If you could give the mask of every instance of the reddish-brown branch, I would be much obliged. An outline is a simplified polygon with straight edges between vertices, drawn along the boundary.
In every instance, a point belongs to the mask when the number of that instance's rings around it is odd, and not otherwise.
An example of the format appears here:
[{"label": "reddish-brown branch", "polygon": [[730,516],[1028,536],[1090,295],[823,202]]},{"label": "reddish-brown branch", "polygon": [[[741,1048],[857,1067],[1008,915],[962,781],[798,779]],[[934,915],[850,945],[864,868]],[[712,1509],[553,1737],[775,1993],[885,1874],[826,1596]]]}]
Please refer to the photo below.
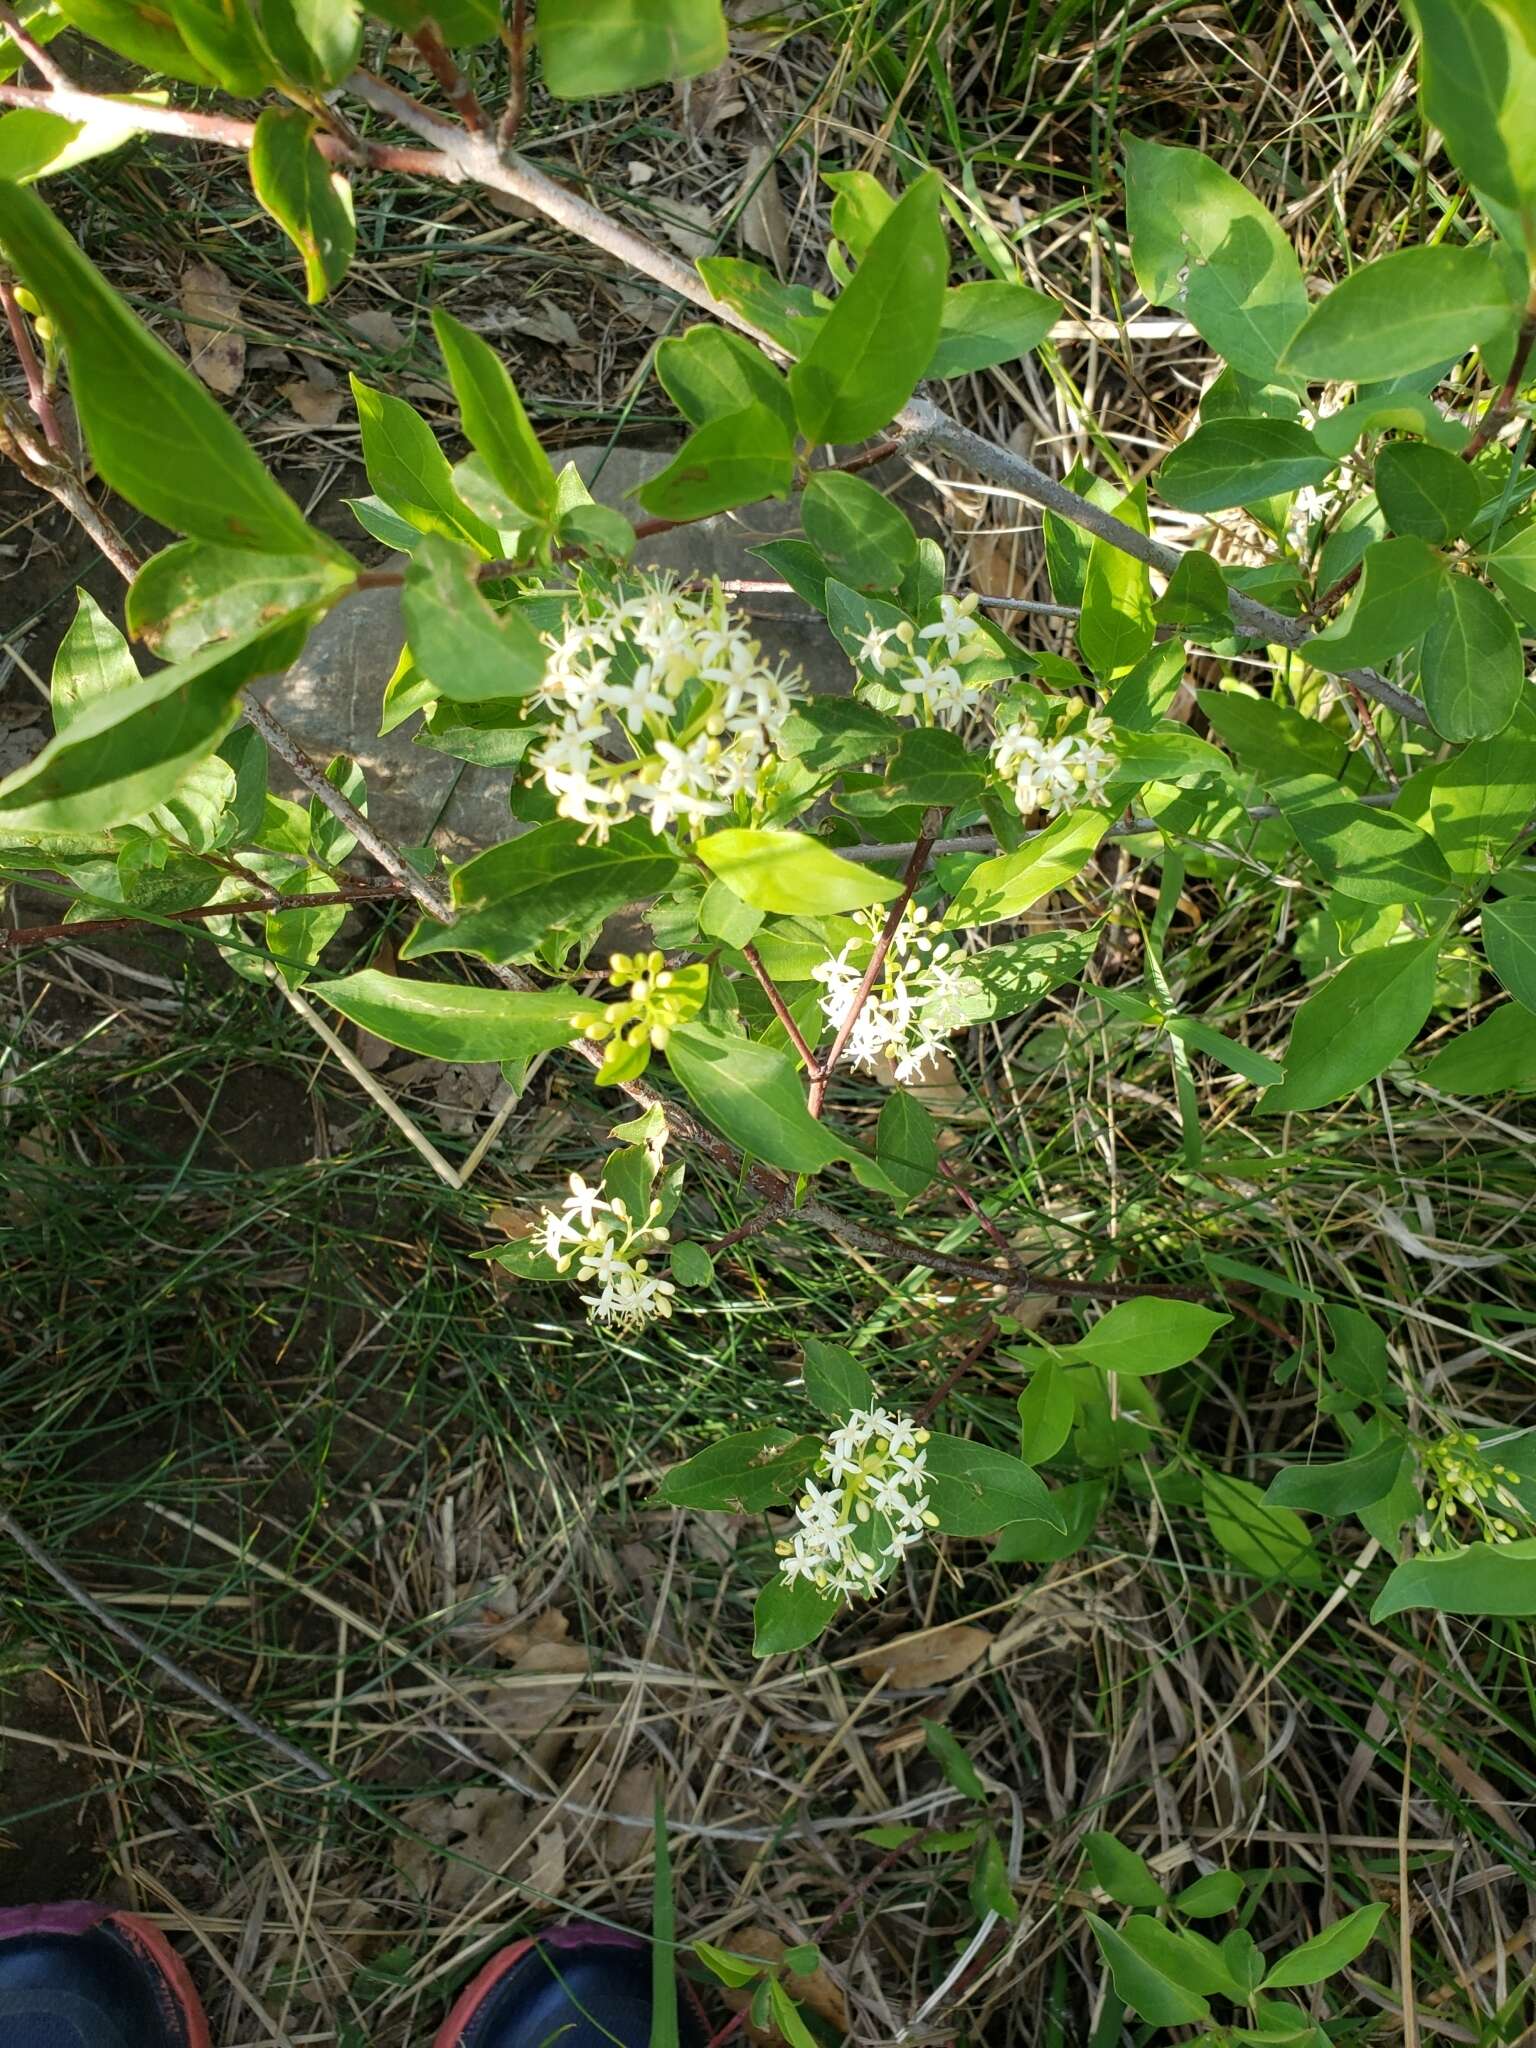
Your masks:
[{"label": "reddish-brown branch", "polygon": [[497,131],[497,148],[504,153],[509,150],[519,131],[526,103],[526,0],[514,0],[510,23],[503,28],[503,38],[509,59],[508,97]]},{"label": "reddish-brown branch", "polygon": [[906,868],[899,893],[890,908],[867,967],[827,1055],[815,1073],[808,1096],[808,1107],[812,1117],[819,1117],[825,1100],[826,1088],[851,1035],[859,1015],[883,969],[887,955],[917,887],[942,824],[942,812],[929,811]]},{"label": "reddish-brown branch", "polygon": [[998,1324],[989,1318],[975,1342],[969,1346],[957,1364],[941,1384],[927,1399],[915,1418],[917,1427],[926,1426],[949,1395],[988,1351],[993,1347],[1000,1333]]},{"label": "reddish-brown branch", "polygon": [[434,24],[427,20],[412,33],[411,40],[427,64],[434,78],[454,107],[469,132],[477,134],[484,129],[484,117],[475,93]]},{"label": "reddish-brown branch", "polygon": [[11,6],[0,0],[0,28],[37,72],[50,86],[68,88],[71,83],[67,75],[52,57],[43,44],[34,37],[20,20]]},{"label": "reddish-brown branch", "polygon": [[809,1073],[814,1075],[818,1072],[815,1055],[753,944],[749,941],[739,949],[751,968],[771,1007]]},{"label": "reddish-brown branch", "polygon": [[246,899],[198,906],[175,912],[153,912],[23,927],[0,927],[0,950],[71,940],[106,932],[169,923],[194,923],[233,915],[265,914],[400,898],[402,886],[394,881],[362,882],[343,890]]},{"label": "reddish-brown branch", "polygon": [[63,439],[41,364],[38,360],[13,284],[0,277],[0,299],[16,353],[23,371],[28,393],[28,401],[51,450],[63,449]]}]

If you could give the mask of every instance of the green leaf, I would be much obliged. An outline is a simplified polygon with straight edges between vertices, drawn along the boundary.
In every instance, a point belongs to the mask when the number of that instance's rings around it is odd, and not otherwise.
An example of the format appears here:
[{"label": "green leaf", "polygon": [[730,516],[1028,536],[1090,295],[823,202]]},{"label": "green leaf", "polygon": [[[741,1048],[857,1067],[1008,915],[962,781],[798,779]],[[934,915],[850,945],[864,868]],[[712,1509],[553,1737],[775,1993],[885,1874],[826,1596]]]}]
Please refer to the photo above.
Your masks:
[{"label": "green leaf", "polygon": [[[283,980],[289,987],[299,984],[313,968],[346,919],[345,904],[306,907],[267,915],[262,922],[266,947],[283,971]],[[332,880],[323,870],[311,869],[287,878],[279,887],[279,894],[320,893],[333,886]]]},{"label": "green leaf", "polygon": [[1174,1895],[1172,1901],[1174,1908],[1182,1915],[1199,1918],[1212,1917],[1234,1910],[1245,1888],[1245,1881],[1239,1874],[1229,1871],[1212,1871],[1197,1879]]},{"label": "green leaf", "polygon": [[1512,310],[1507,283],[1487,249],[1442,245],[1403,249],[1362,265],[1315,306],[1285,352],[1281,370],[1312,380],[1374,382],[1432,368],[1494,338],[1508,321]]},{"label": "green leaf", "polygon": [[938,1170],[938,1144],[932,1116],[920,1100],[902,1088],[892,1088],[882,1106],[877,1126],[876,1161],[883,1174],[900,1192],[904,1205],[920,1196],[933,1181]]},{"label": "green leaf", "polygon": [[1423,637],[1434,622],[1447,571],[1446,559],[1422,541],[1407,535],[1374,542],[1363,554],[1359,586],[1342,615],[1322,633],[1302,643],[1302,653],[1313,666],[1334,674],[1362,665],[1377,665]]},{"label": "green leaf", "polygon": [[1481,923],[1483,951],[1502,986],[1529,1011],[1536,1012],[1536,898],[1507,898],[1484,906]]},{"label": "green leaf", "polygon": [[[1097,535],[1090,544],[1084,576],[1081,616],[1077,628],[1078,645],[1087,664],[1100,681],[1106,684],[1135,666],[1152,648],[1157,631],[1147,565]],[[1147,534],[1145,486],[1141,485],[1113,509],[1114,516],[1140,534]]]},{"label": "green leaf", "polygon": [[680,521],[694,520],[765,499],[787,497],[792,484],[794,463],[792,433],[781,416],[765,405],[752,404],[737,412],[707,421],[690,436],[669,465],[635,493],[646,510],[655,516]]},{"label": "green leaf", "polygon": [[1017,916],[1076,875],[1092,856],[1111,820],[1106,812],[1083,808],[1064,813],[1012,854],[1002,854],[981,862],[964,881],[944,919],[945,928],[953,930],[988,924]]},{"label": "green leaf", "polygon": [[941,303],[938,343],[922,373],[925,378],[947,379],[1023,358],[1047,338],[1060,310],[1055,301],[1022,284],[985,280],[945,289]]},{"label": "green leaf", "polygon": [[692,1240],[671,1243],[669,1250],[669,1265],[673,1278],[680,1286],[697,1289],[710,1285],[715,1276],[714,1260],[705,1248]]},{"label": "green leaf", "polygon": [[[1149,1956],[1097,1914],[1089,1913],[1087,1917],[1120,1999],[1152,2026],[1168,2026],[1192,2023],[1210,2018],[1210,2008],[1206,1998],[1186,1986],[1181,1957]],[[1177,1973],[1170,1975],[1170,1964]]]},{"label": "green leaf", "polygon": [[90,118],[76,121],[40,108],[23,107],[0,117],[0,179],[23,186],[47,175],[56,175],[113,150],[143,132],[133,114],[131,101],[105,97],[96,100]]},{"label": "green leaf", "polygon": [[1472,0],[1407,0],[1407,10],[1420,34],[1420,96],[1424,119],[1440,130],[1451,155],[1467,182],[1504,206],[1521,210],[1529,218],[1536,210],[1536,149],[1532,142],[1530,111],[1536,100],[1536,38],[1519,30],[1517,12]]},{"label": "green leaf", "polygon": [[846,585],[893,590],[916,556],[916,535],[902,510],[861,477],[821,470],[814,472],[802,496],[801,509],[805,532],[835,576]]},{"label": "green leaf", "polygon": [[769,1980],[769,2007],[773,2030],[783,2038],[790,2048],[823,2048],[808,2026],[799,2008],[786,1989],[781,1979],[774,1977]]},{"label": "green leaf", "polygon": [[56,653],[50,680],[50,700],[56,734],[62,733],[87,706],[118,691],[139,685],[142,679],[125,640],[83,585],[76,591],[77,611]]},{"label": "green leaf", "polygon": [[931,358],[939,333],[947,256],[938,207],[938,179],[926,172],[909,188],[875,236],[862,262],[788,377],[799,427],[812,443],[855,443],[887,424],[907,401]]},{"label": "green leaf", "polygon": [[1171,1369],[1198,1357],[1216,1331],[1231,1321],[1230,1315],[1184,1301],[1147,1298],[1115,1304],[1082,1339],[1061,1354],[1065,1357],[1083,1360],[1105,1370],[1139,1378]]},{"label": "green leaf", "polygon": [[169,21],[161,7],[134,0],[54,0],[59,14],[86,36],[129,58],[135,64],[197,86],[215,83],[213,72],[194,54],[176,25]]},{"label": "green leaf", "polygon": [[747,338],[715,324],[700,323],[679,336],[667,336],[657,346],[655,365],[658,378],[682,414],[696,426],[761,405],[777,414],[792,434],[793,412],[787,381],[761,350]]},{"label": "green leaf", "polygon": [[892,211],[896,201],[871,173],[856,170],[822,172],[822,181],[835,194],[831,212],[832,234],[844,244],[850,256],[857,261],[864,257],[873,239]]},{"label": "green leaf", "polygon": [[755,1981],[770,1966],[761,1959],[750,1959],[735,1956],[707,1942],[696,1939],[691,1944],[692,1951],[717,1980],[733,1988],[739,1988]]},{"label": "green leaf", "polygon": [[1405,1459],[1405,1446],[1400,1437],[1390,1437],[1371,1450],[1342,1459],[1285,1467],[1272,1479],[1263,1497],[1267,1504],[1302,1510],[1336,1518],[1359,1511],[1385,1498],[1395,1484]]},{"label": "green leaf", "polygon": [[458,402],[465,434],[503,491],[531,518],[549,517],[556,503],[555,473],[530,424],[510,373],[490,345],[441,306],[432,311],[432,324]]},{"label": "green leaf", "polygon": [[726,1437],[665,1472],[654,1499],[673,1506],[755,1513],[789,1499],[820,1454],[821,1438],[812,1434],[796,1435],[774,1424]]},{"label": "green leaf", "polygon": [[699,858],[744,902],[762,911],[817,916],[889,902],[900,894],[900,885],[865,866],[846,861],[809,834],[782,830],[731,828],[701,838],[694,847]]},{"label": "green leaf", "polygon": [[344,276],[354,254],[356,235],[350,188],[344,177],[333,172],[314,144],[320,120],[300,110],[267,107],[258,118],[250,153],[251,179],[256,198],[294,243],[304,264],[308,302],[319,303]]},{"label": "green leaf", "polygon": [[386,505],[421,533],[467,543],[483,558],[495,558],[501,550],[496,530],[470,510],[454,489],[451,467],[426,422],[405,401],[366,385],[354,375],[350,382],[359,417],[364,461],[370,483]]},{"label": "green leaf", "polygon": [[1478,513],[1482,496],[1474,469],[1447,450],[1420,442],[1395,441],[1385,444],[1375,460],[1374,481],[1378,502],[1391,531],[1440,545],[1462,534]]},{"label": "green leaf", "polygon": [[[1459,453],[1471,436],[1467,428],[1441,414],[1432,399],[1422,393],[1387,385],[1372,388],[1375,395],[1359,398],[1313,423],[1313,437],[1322,450],[1337,460],[1348,454],[1365,434],[1389,430],[1414,433],[1453,453]],[[1332,578],[1325,574],[1319,579],[1325,588]]]},{"label": "green leaf", "polygon": [[1167,1893],[1142,1856],[1120,1842],[1111,1832],[1096,1830],[1085,1835],[1084,1842],[1095,1882],[1106,1895],[1117,1903],[1132,1907],[1157,1908],[1167,1903]]},{"label": "green leaf", "polygon": [[340,552],[313,528],[266,470],[244,436],[190,371],[142,326],[39,199],[18,187],[0,184],[0,244],[22,280],[45,306],[68,352],[72,396],[93,461],[103,480],[141,511],[176,531],[225,545],[291,554]]},{"label": "green leaf", "polygon": [[1091,962],[1101,936],[1096,929],[1083,932],[1042,932],[1018,941],[990,946],[979,952],[955,956],[949,964],[955,969],[954,995],[946,1013],[966,1025],[1010,1017],[1033,1005],[1056,987],[1081,978]]},{"label": "green leaf", "polygon": [[545,88],[558,99],[583,99],[700,75],[724,63],[728,55],[727,33],[720,0],[541,0],[537,26]]},{"label": "green leaf", "polygon": [[985,1802],[987,1795],[985,1785],[966,1751],[956,1737],[940,1723],[920,1716],[926,1748],[939,1764],[950,1784],[965,1797],[976,1802]]},{"label": "green leaf", "polygon": [[275,80],[277,67],[253,12],[237,0],[165,0],[166,8],[194,56],[210,70],[225,90],[239,97],[257,97]]},{"label": "green leaf", "polygon": [[1266,380],[1308,312],[1305,284],[1291,244],[1268,211],[1243,185],[1198,151],[1133,139],[1126,142],[1126,200],[1135,278],[1151,304],[1178,308],[1213,349],[1239,371]]},{"label": "green leaf", "polygon": [[409,979],[369,969],[313,986],[310,990],[363,1029],[387,1042],[427,1057],[454,1063],[513,1061],[572,1043],[603,1016],[603,1006],[559,989],[524,992]]},{"label": "green leaf", "polygon": [[1203,690],[1196,695],[1198,706],[1218,735],[1268,788],[1274,777],[1316,773],[1336,777],[1342,772],[1348,748],[1342,735],[1286,705],[1238,692]]},{"label": "green leaf", "polygon": [[677,856],[637,820],[617,824],[604,845],[592,841],[588,829],[575,820],[556,819],[483,852],[455,871],[451,887],[457,920],[449,926],[424,918],[401,949],[401,958],[413,959],[447,951],[471,953],[495,963],[534,958],[540,942],[552,928],[588,928],[618,909],[661,892],[677,877]]},{"label": "green leaf", "polygon": [[1473,576],[1453,572],[1445,577],[1420,654],[1421,683],[1426,708],[1436,731],[1453,742],[1492,738],[1511,723],[1525,689],[1524,660],[1518,626],[1501,600]]},{"label": "green leaf", "polygon": [[1323,1573],[1307,1525],[1287,1508],[1268,1505],[1257,1487],[1234,1476],[1209,1472],[1202,1476],[1201,1494],[1208,1527],[1216,1542],[1245,1569],[1264,1580],[1288,1578],[1304,1584],[1316,1583]]},{"label": "green leaf", "polygon": [[1259,1988],[1267,1990],[1316,1984],[1346,1967],[1369,1946],[1386,1911],[1384,1903],[1365,1906],[1348,1914],[1280,1959],[1268,1972]]},{"label": "green leaf", "polygon": [[987,775],[985,757],[966,745],[960,735],[941,727],[918,727],[907,728],[886,773],[886,785],[893,795],[916,804],[948,808],[981,799]]},{"label": "green leaf", "polygon": [[1536,521],[1515,533],[1488,556],[1485,565],[1488,573],[1530,631],[1536,632]]},{"label": "green leaf", "polygon": [[261,17],[265,37],[289,78],[311,90],[326,91],[341,83],[357,65],[362,39],[362,10],[357,0],[262,0]]},{"label": "green leaf", "polygon": [[829,776],[841,769],[861,765],[898,747],[904,730],[891,719],[856,699],[820,697],[800,701],[785,721],[781,734],[782,751],[819,777]]},{"label": "green leaf", "polygon": [[[309,847],[316,860],[333,869],[352,853],[357,843],[354,834],[331,811],[318,795],[312,795],[309,802]],[[362,770],[345,755],[338,755],[329,762],[325,774],[326,783],[341,794],[365,817],[368,809],[366,781]]]},{"label": "green leaf", "polygon": [[235,720],[240,689],[254,676],[282,670],[296,656],[304,634],[284,622],[167,669],[145,680],[101,693],[75,710],[39,756],[0,784],[0,828],[33,827],[54,831],[96,830],[128,822],[169,798],[185,773],[215,750]]},{"label": "green leaf", "polygon": [[[370,0],[370,10],[406,33],[412,32],[426,20],[433,21],[449,45],[481,43],[496,39],[503,25],[504,0]],[[325,0],[307,0],[311,6],[323,5]]]},{"label": "green leaf", "polygon": [[126,599],[126,620],[131,636],[143,640],[165,660],[181,660],[215,641],[227,641],[292,614],[306,613],[311,619],[353,585],[357,572],[355,563],[316,553],[289,556],[190,540],[176,543],[148,559],[135,577]]},{"label": "green leaf", "polygon": [[1495,1094],[1536,1085],[1536,1031],[1532,1030],[1529,1015],[1521,1003],[1510,1002],[1495,1010],[1488,1018],[1442,1045],[1419,1072],[1425,1084],[1446,1094],[1472,1096]]},{"label": "green leaf", "polygon": [[829,302],[804,285],[784,285],[760,265],[739,258],[707,257],[698,260],[697,268],[711,296],[732,307],[771,338],[792,358],[802,354],[827,313]]},{"label": "green leaf", "polygon": [[1370,1611],[1373,1623],[1405,1610],[1424,1608],[1443,1613],[1479,1617],[1536,1615],[1536,1538],[1521,1538],[1499,1546],[1478,1542],[1445,1552],[1422,1552],[1395,1567]]},{"label": "green leaf", "polygon": [[1434,998],[1439,944],[1433,937],[1406,941],[1355,956],[1303,1003],[1293,1024],[1282,1083],[1266,1092],[1259,1106],[1268,1113],[1313,1109],[1340,1099],[1374,1078],[1406,1050],[1427,1018]]},{"label": "green leaf", "polygon": [[1074,1423],[1076,1403],[1071,1379],[1049,1352],[1042,1352],[1024,1391],[1018,1396],[1021,1448],[1027,1462],[1036,1467],[1054,1457],[1068,1441]]},{"label": "green leaf", "polygon": [[1016,1521],[1040,1522],[1061,1531],[1065,1522],[1047,1487],[1023,1460],[966,1438],[933,1431],[926,1447],[930,1506],[944,1532],[958,1536],[983,1536]]},{"label": "green leaf", "polygon": [[819,1592],[811,1582],[802,1578],[791,1584],[776,1576],[758,1594],[754,1607],[754,1653],[760,1657],[801,1649],[821,1636],[836,1617],[842,1603],[838,1594]]},{"label": "green leaf", "polygon": [[539,688],[547,664],[547,650],[527,622],[514,613],[498,613],[479,592],[476,553],[459,543],[430,532],[423,538],[407,566],[401,602],[410,649],[420,669],[439,695],[461,703],[521,697]]},{"label": "green leaf", "polygon": [[1451,872],[1436,842],[1403,816],[1363,805],[1329,775],[1308,775],[1272,779],[1269,786],[1283,817],[1310,858],[1340,893],[1360,902],[1385,905],[1431,901],[1453,890]]},{"label": "green leaf", "polygon": [[854,1410],[871,1410],[875,1405],[875,1393],[869,1374],[846,1348],[809,1336],[804,1343],[804,1382],[809,1399],[824,1413],[842,1422]]},{"label": "green leaf", "polygon": [[668,1062],[681,1085],[705,1118],[729,1140],[753,1156],[792,1174],[812,1173],[851,1154],[847,1145],[809,1115],[794,1064],[784,1053],[696,1020],[673,1031],[666,1047]]},{"label": "green leaf", "polygon": [[1259,499],[1324,482],[1334,463],[1319,451],[1310,433],[1294,421],[1274,418],[1223,417],[1199,427],[1165,459],[1156,475],[1157,490],[1171,504],[1190,511],[1205,512],[1251,504]]},{"label": "green leaf", "polygon": [[979,1915],[992,1913],[1010,1922],[1018,1919],[1020,1909],[1008,1877],[1006,1861],[996,1837],[989,1832],[984,1837],[968,1888],[968,1896],[973,1910]]}]

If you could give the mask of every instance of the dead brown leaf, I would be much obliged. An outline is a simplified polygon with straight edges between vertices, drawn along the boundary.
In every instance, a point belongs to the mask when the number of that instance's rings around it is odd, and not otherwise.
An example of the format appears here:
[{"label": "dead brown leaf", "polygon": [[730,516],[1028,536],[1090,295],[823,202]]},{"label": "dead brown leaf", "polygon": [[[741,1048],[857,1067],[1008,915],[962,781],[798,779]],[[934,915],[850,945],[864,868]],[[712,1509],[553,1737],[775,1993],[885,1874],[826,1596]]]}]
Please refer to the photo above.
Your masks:
[{"label": "dead brown leaf", "polygon": [[962,1675],[981,1659],[993,1644],[992,1632],[978,1625],[955,1623],[900,1638],[869,1653],[860,1660],[859,1672],[869,1682],[885,1676],[894,1690],[912,1690],[944,1684]]},{"label": "dead brown leaf", "polygon": [[657,221],[665,237],[686,257],[692,260],[710,254],[715,242],[714,211],[701,202],[670,197],[658,203]]},{"label": "dead brown leaf", "polygon": [[749,152],[742,188],[750,194],[739,217],[739,232],[746,246],[769,263],[778,276],[785,276],[790,251],[789,226],[777,180],[777,174],[772,151],[764,144],[758,144]]},{"label": "dead brown leaf", "polygon": [[373,309],[345,316],[345,325],[370,347],[389,353],[404,350],[408,338],[390,313],[382,309]]},{"label": "dead brown leaf", "polygon": [[304,424],[314,426],[332,426],[339,420],[343,407],[343,393],[338,389],[329,389],[309,379],[292,379],[281,384],[278,389],[286,397],[295,416]]},{"label": "dead brown leaf", "polygon": [[[516,1624],[494,1638],[490,1646],[496,1655],[513,1662],[522,1657],[534,1643],[564,1642],[569,1636],[569,1620],[561,1609],[547,1608],[530,1620]],[[500,1618],[491,1607],[485,1611],[490,1622]]]},{"label": "dead brown leaf", "polygon": [[526,1819],[522,1802],[506,1788],[465,1788],[448,1797],[415,1801],[402,1816],[412,1835],[398,1835],[394,1847],[395,1866],[422,1898],[434,1898],[440,1906],[458,1909],[486,1882],[484,1871],[502,1871],[515,1855],[525,1835]]},{"label": "dead brown leaf", "polygon": [[650,1764],[628,1766],[620,1775],[607,1802],[610,1818],[604,1832],[603,1855],[610,1868],[619,1871],[650,1851],[654,1838],[655,1772]]},{"label": "dead brown leaf", "polygon": [[180,277],[179,295],[191,368],[210,388],[224,396],[233,395],[242,385],[245,367],[245,340],[237,330],[242,316],[240,298],[230,280],[215,265],[199,259],[186,265]]},{"label": "dead brown leaf", "polygon": [[589,1667],[587,1653],[581,1645],[563,1641],[535,1641],[519,1656],[508,1675],[508,1690],[495,1697],[494,1713],[496,1720],[512,1734],[526,1736],[537,1734],[560,1716],[576,1696]]}]

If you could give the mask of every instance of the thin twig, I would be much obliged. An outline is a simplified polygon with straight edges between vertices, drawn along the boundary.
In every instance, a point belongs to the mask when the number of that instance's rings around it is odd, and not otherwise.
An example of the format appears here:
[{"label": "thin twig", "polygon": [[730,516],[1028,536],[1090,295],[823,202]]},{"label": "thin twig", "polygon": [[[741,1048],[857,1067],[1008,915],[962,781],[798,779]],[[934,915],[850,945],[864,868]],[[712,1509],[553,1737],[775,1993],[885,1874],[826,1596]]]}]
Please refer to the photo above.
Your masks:
[{"label": "thin twig", "polygon": [[125,1643],[174,1682],[237,1727],[322,1784],[340,1786],[345,1782],[316,1758],[263,1723],[153,1647],[129,1625],[87,1591],[78,1581],[28,1534],[10,1513],[0,1508],[0,1528],[35,1565],[56,1582],[68,1596],[103,1627]]},{"label": "thin twig", "polygon": [[1510,367],[1503,385],[1462,451],[1462,460],[1471,462],[1512,418],[1536,340],[1536,286],[1533,286],[1519,329]]},{"label": "thin twig", "polygon": [[887,955],[910,904],[938,835],[943,814],[931,810],[925,819],[923,833],[914,844],[898,894],[888,912],[867,967],[824,1060],[815,1065],[807,1106],[812,1117],[820,1117],[828,1084],[856,1024],[859,1015],[883,969]]},{"label": "thin twig", "polygon": [[1000,1327],[992,1318],[988,1318],[979,1336],[966,1350],[957,1364],[937,1389],[933,1391],[915,1417],[916,1427],[926,1426],[948,1396],[988,1351],[992,1348],[1000,1334]]},{"label": "thin twig", "polygon": [[50,449],[35,442],[21,423],[22,415],[0,397],[0,456],[10,459],[31,483],[59,502],[125,580],[132,581],[142,561],[110,518],[92,502],[80,477],[68,464],[55,460]]},{"label": "thin twig", "polygon": [[76,939],[111,931],[159,924],[176,925],[247,914],[271,914],[294,910],[395,899],[401,894],[401,885],[394,881],[360,881],[353,887],[341,890],[211,903],[178,911],[154,912],[21,927],[0,927],[0,950]]}]

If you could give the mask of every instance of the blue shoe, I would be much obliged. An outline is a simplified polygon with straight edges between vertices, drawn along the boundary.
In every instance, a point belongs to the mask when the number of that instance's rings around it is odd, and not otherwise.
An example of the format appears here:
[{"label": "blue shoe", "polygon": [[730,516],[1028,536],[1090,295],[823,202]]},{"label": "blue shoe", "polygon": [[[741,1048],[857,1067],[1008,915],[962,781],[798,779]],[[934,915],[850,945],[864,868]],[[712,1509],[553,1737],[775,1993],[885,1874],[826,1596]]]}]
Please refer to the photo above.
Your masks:
[{"label": "blue shoe", "polygon": [[[435,2038],[434,2048],[648,2048],[652,2011],[650,1947],[634,1934],[578,1921],[507,1946],[492,1957],[460,1995]],[[706,2048],[710,2030],[690,1986],[679,1981],[678,2026],[681,2048]]]},{"label": "blue shoe", "polygon": [[184,1963],[160,1931],[138,1917],[90,1902],[79,1901],[0,1910],[0,2042],[7,2048],[209,2048],[208,2023]]}]

